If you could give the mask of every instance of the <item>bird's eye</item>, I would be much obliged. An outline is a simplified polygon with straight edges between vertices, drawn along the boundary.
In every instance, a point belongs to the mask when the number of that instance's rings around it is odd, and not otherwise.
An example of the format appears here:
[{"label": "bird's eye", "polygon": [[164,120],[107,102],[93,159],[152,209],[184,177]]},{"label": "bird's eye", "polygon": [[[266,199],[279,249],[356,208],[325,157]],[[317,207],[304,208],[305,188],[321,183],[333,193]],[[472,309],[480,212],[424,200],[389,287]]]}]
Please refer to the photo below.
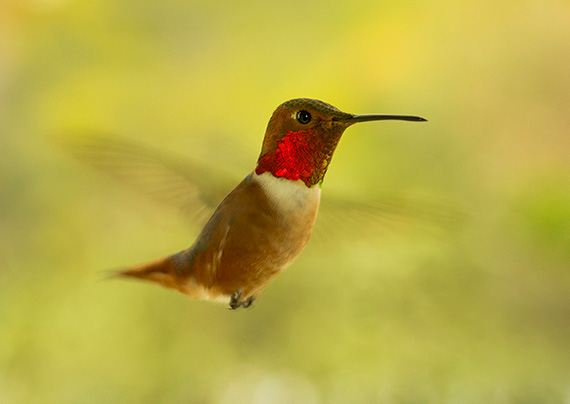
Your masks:
[{"label": "bird's eye", "polygon": [[309,112],[305,110],[302,110],[297,112],[296,117],[297,121],[302,124],[307,124],[311,121],[312,117],[310,113]]}]

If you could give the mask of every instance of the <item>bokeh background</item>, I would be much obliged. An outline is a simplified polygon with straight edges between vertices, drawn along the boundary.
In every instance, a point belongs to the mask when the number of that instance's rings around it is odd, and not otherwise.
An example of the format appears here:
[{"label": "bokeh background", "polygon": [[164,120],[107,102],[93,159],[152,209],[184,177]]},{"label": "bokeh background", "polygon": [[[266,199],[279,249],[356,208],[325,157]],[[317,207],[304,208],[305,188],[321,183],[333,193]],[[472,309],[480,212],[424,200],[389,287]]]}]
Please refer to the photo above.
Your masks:
[{"label": "bokeh background", "polygon": [[[570,4],[567,0],[387,1],[220,1],[2,0],[0,8],[0,403],[570,403]],[[384,122],[349,128],[339,147],[323,186],[323,206],[327,193],[373,201],[404,194],[419,204],[437,201],[440,213],[461,212],[455,226],[426,225],[410,206],[410,219],[390,218],[389,224],[347,225],[341,213],[332,222],[318,221],[315,236],[300,259],[266,289],[252,309],[233,311],[143,283],[105,280],[105,270],[145,261],[187,248],[198,234],[201,224],[76,160],[55,140],[60,134],[99,131],[116,133],[180,157],[216,163],[241,177],[253,168],[269,116],[278,104],[293,97],[319,98],[352,113],[386,112],[426,116],[430,123]]]}]

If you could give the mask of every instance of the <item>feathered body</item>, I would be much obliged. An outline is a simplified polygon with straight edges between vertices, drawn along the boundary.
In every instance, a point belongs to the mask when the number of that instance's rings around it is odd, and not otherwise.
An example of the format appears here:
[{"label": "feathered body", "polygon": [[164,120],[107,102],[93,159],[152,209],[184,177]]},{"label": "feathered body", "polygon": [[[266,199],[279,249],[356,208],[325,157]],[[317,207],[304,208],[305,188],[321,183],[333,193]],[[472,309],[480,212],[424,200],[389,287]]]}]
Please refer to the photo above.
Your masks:
[{"label": "feathered body", "polygon": [[152,280],[198,299],[229,301],[234,293],[241,291],[239,302],[246,302],[251,297],[255,298],[270,281],[295,260],[307,243],[316,218],[320,197],[320,187],[307,188],[302,181],[293,181],[274,177],[268,172],[259,175],[251,173],[227,196],[209,220],[193,245],[186,250],[144,266],[123,272],[122,274]]},{"label": "feathered body", "polygon": [[378,115],[356,115],[345,113],[324,102],[308,99],[296,99],[286,102],[277,108],[269,122],[257,166],[219,205],[192,246],[178,253],[147,264],[122,271],[120,275],[153,281],[186,294],[194,298],[229,302],[231,308],[248,307],[271,280],[291,264],[303,250],[309,239],[318,211],[322,181],[337,145],[345,129],[356,122],[385,119],[424,120],[418,117]]}]

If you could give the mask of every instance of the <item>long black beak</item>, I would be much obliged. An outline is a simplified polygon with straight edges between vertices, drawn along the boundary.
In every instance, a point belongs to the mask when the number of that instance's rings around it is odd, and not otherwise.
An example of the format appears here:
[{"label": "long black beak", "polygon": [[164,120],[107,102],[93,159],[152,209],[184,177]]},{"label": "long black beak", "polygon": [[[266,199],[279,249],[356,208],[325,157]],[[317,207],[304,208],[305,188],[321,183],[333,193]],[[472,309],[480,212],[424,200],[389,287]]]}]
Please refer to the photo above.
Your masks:
[{"label": "long black beak", "polygon": [[428,120],[419,116],[403,115],[374,114],[365,114],[363,115],[353,115],[346,118],[333,118],[333,120],[344,122],[351,124],[361,122],[383,120],[402,120],[407,121],[424,122]]}]

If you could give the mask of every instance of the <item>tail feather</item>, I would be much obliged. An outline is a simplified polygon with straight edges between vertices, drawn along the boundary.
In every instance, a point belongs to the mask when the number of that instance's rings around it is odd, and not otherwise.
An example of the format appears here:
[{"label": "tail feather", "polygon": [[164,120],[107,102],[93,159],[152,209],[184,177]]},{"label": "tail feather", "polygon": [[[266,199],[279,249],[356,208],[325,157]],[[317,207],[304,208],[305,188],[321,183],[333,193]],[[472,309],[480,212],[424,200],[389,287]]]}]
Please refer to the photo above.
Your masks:
[{"label": "tail feather", "polygon": [[184,250],[177,254],[161,258],[151,262],[114,272],[114,277],[123,278],[134,278],[157,283],[165,287],[177,290],[195,299],[211,300],[220,301],[227,303],[231,295],[212,286],[212,282],[196,276],[195,266],[196,262],[192,259],[193,255],[191,250]]},{"label": "tail feather", "polygon": [[181,282],[181,277],[177,270],[177,263],[171,256],[167,256],[148,263],[121,270],[116,272],[115,276],[122,278],[133,278],[140,279],[157,283],[165,287],[175,289],[185,293],[187,292],[184,287],[184,282]]}]

